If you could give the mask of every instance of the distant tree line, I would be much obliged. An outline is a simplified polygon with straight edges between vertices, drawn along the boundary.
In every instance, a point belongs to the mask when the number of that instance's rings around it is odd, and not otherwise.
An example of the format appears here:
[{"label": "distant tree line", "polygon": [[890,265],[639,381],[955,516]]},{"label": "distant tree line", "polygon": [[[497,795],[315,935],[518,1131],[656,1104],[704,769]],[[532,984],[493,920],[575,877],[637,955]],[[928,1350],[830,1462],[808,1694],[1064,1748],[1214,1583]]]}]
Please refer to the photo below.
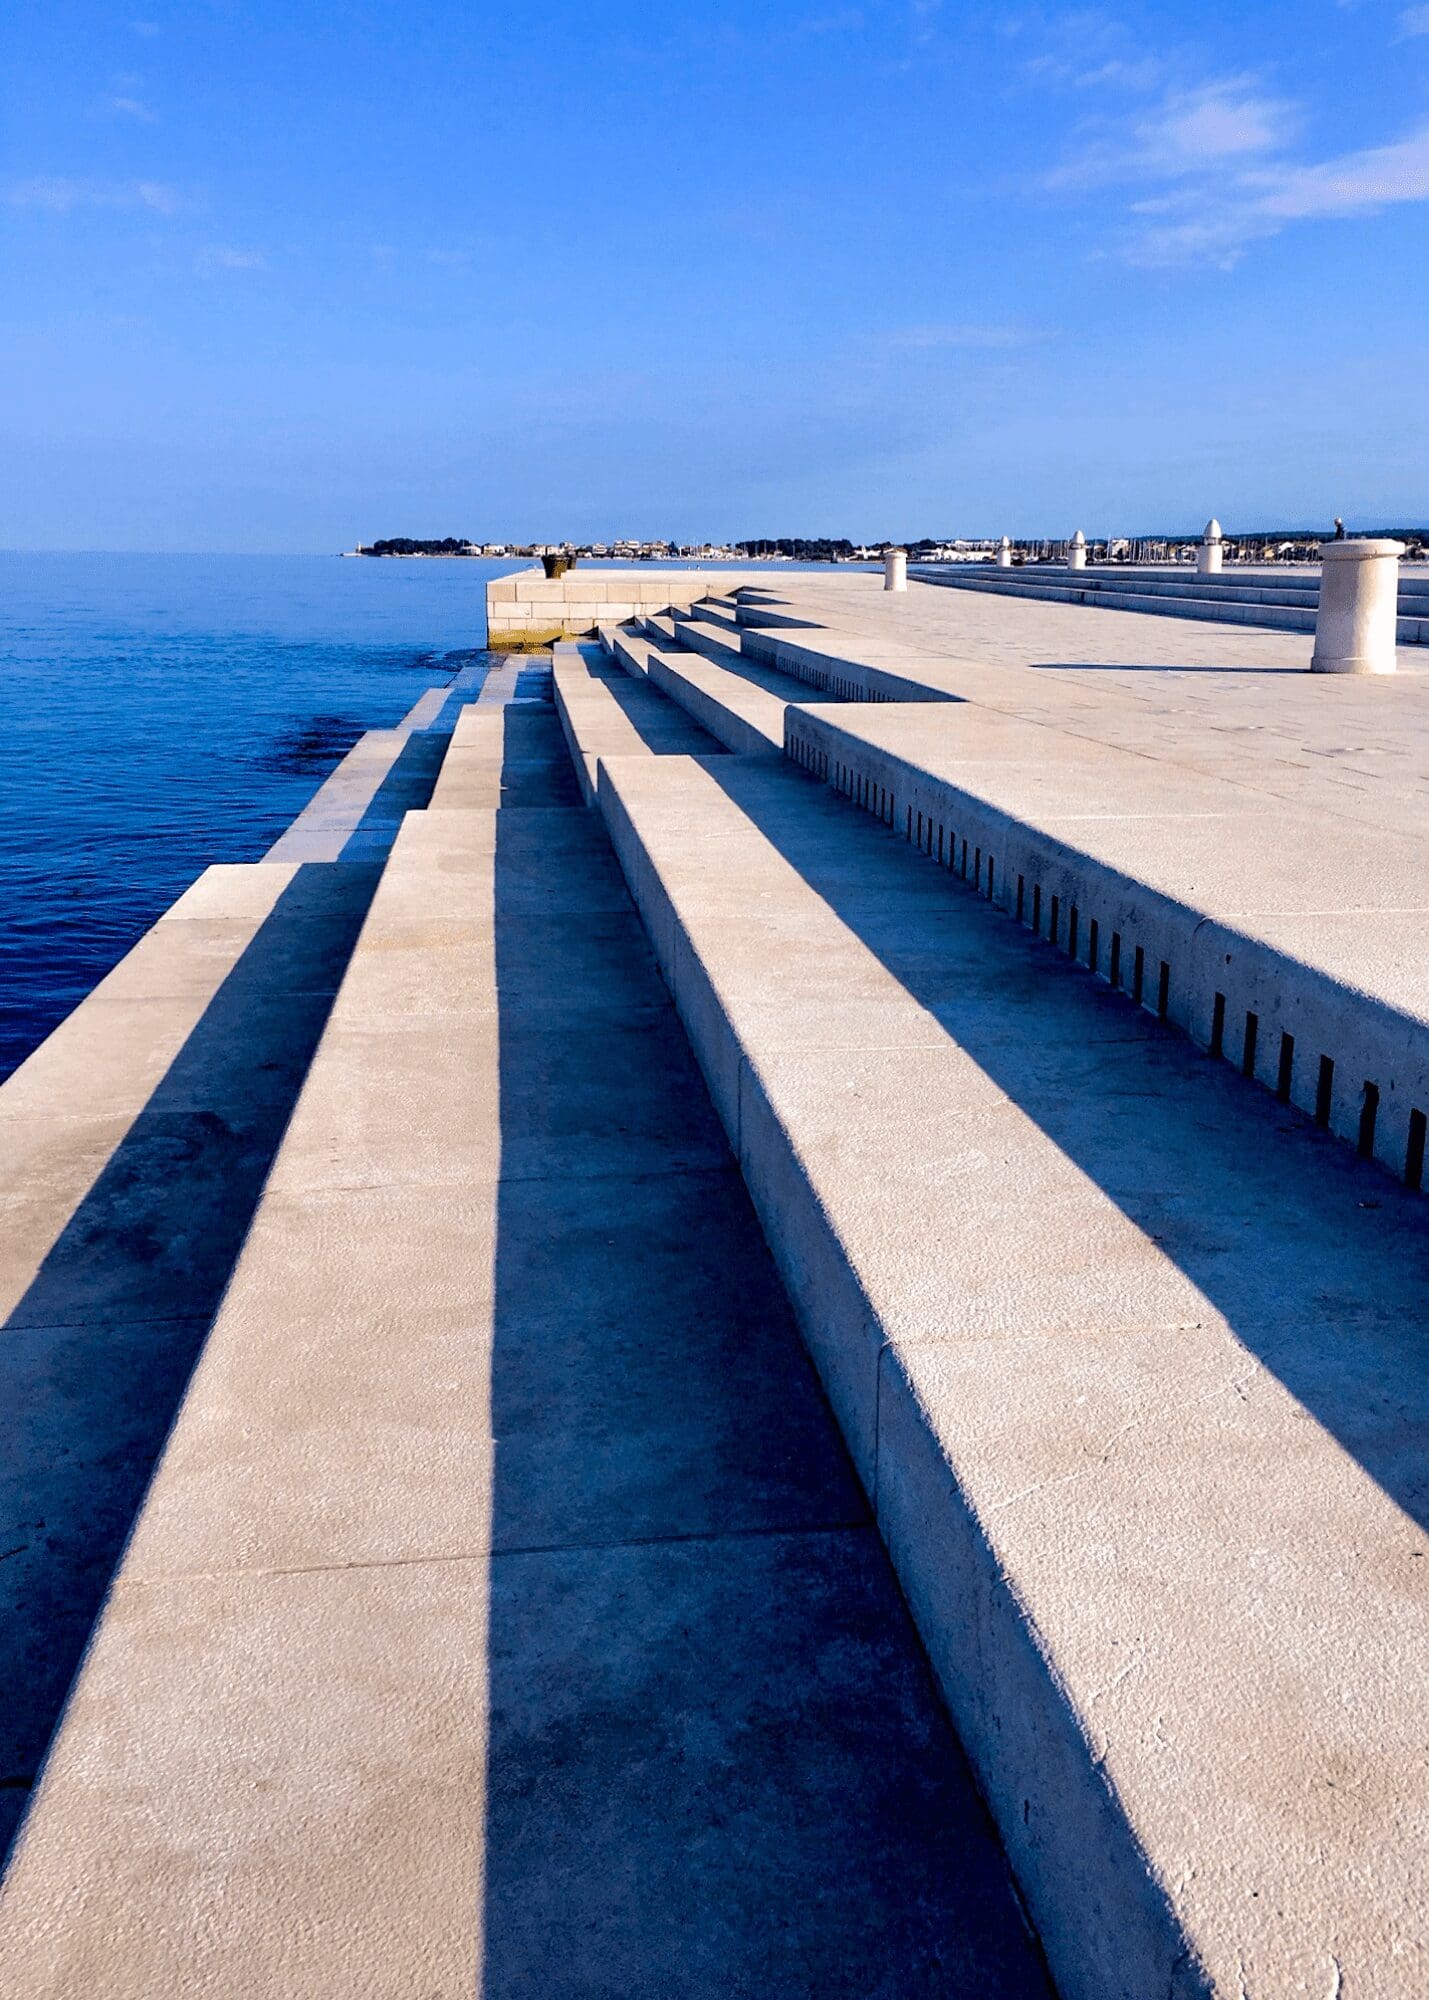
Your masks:
[{"label": "distant tree line", "polygon": [[805,561],[832,561],[853,556],[854,544],[847,539],[780,537],[737,542],[733,546],[740,554],[750,557],[779,555]]},{"label": "distant tree line", "polygon": [[428,540],[403,537],[392,537],[378,540],[364,547],[363,553],[370,556],[449,555],[463,555],[471,544],[466,539],[448,537],[438,540]]}]

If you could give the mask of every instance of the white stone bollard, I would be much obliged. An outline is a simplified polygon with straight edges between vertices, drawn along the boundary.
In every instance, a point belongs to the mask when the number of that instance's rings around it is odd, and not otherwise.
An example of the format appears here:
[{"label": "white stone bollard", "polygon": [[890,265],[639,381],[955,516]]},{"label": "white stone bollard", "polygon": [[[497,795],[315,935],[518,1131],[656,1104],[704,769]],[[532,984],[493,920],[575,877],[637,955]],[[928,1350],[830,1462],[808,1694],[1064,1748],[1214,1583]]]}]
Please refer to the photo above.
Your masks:
[{"label": "white stone bollard", "polygon": [[1004,534],[1001,538],[997,547],[996,558],[996,566],[1000,568],[1012,568],[1012,545],[1011,538]]},{"label": "white stone bollard", "polygon": [[1384,674],[1396,672],[1396,635],[1399,563],[1406,545],[1392,539],[1332,540],[1320,546],[1322,566],[1312,671],[1352,674]]},{"label": "white stone bollard", "polygon": [[901,549],[891,549],[886,552],[884,587],[885,591],[907,591],[907,553]]},{"label": "white stone bollard", "polygon": [[1196,574],[1203,576],[1222,573],[1223,564],[1223,537],[1219,522],[1213,517],[1207,522],[1201,543],[1196,554]]},{"label": "white stone bollard", "polygon": [[1085,534],[1079,528],[1074,534],[1068,546],[1067,557],[1067,567],[1071,570],[1079,570],[1085,567],[1087,554]]}]

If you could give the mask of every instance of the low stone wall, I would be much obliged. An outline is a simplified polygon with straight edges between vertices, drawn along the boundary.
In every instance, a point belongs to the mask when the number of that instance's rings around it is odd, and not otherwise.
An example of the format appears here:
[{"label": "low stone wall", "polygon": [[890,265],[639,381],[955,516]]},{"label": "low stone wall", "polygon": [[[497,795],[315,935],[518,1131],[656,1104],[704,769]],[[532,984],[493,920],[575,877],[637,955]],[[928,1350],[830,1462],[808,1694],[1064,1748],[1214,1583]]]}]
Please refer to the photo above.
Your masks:
[{"label": "low stone wall", "polygon": [[723,571],[709,570],[600,569],[578,567],[559,579],[548,579],[538,567],[488,582],[486,596],[489,645],[496,650],[525,650],[548,646],[559,638],[592,635],[599,624],[614,625],[674,608],[687,609],[702,598],[768,580],[770,567]]}]

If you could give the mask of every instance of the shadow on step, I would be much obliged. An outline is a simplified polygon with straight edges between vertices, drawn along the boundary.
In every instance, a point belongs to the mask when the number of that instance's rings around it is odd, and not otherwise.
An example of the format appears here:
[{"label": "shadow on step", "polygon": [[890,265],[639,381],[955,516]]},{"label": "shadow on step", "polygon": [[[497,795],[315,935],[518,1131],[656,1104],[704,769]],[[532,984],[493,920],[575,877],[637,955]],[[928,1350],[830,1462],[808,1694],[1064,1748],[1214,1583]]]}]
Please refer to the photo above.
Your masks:
[{"label": "shadow on step", "polygon": [[[0,1434],[4,1535],[0,1565],[0,1687],[6,1691],[0,1728],[0,1852],[16,1829],[92,1625],[237,1256],[376,884],[376,867],[327,863],[301,867],[216,993],[144,1107],[118,1139],[6,1322],[0,1348]],[[74,1145],[102,1145],[118,1120],[74,1118]]]},{"label": "shadow on step", "polygon": [[490,1396],[495,1449],[488,1652],[489,1723],[481,1968],[475,1988],[489,2000],[601,2000],[613,1995],[948,1995],[1050,2000],[1037,1952],[1022,1923],[1000,1848],[973,1787],[708,1097],[596,814],[550,812],[569,797],[566,756],[552,717],[545,730],[551,789],[496,814],[494,894],[501,1130]]},{"label": "shadow on step", "polygon": [[[774,789],[742,759],[712,760],[706,768],[746,815],[996,1085],[1190,1281],[1247,1350],[1278,1378],[1409,1517],[1429,1526],[1429,1241],[1423,1197],[1408,1191],[1223,1061],[1211,1058],[949,875],[947,896],[983,926],[984,957],[960,947],[963,979],[949,978],[949,946],[925,925],[923,902],[912,917],[868,892],[867,878],[849,868],[846,842],[830,843],[818,817],[784,811]],[[1056,1296],[1060,1262],[1075,1261],[1077,1246],[1050,1237],[1025,1201],[1015,1215],[987,1213],[986,1227],[1021,1263],[1045,1269],[1048,1298]],[[940,865],[849,807],[849,831],[865,838],[878,867],[926,875]],[[1113,1044],[1109,1058],[1097,1061],[1097,1044]]]},{"label": "shadow on step", "polygon": [[704,739],[697,754],[721,755],[725,747],[704,731],[681,711],[675,710],[668,697],[645,680],[636,680],[617,665],[611,664],[603,671],[598,668],[592,676],[603,682],[643,743],[658,755],[670,749],[672,720],[687,737]]},{"label": "shadow on step", "polygon": [[341,858],[346,862],[385,856],[407,811],[423,809],[429,801],[452,735],[449,727],[412,731],[364,809],[341,849]]}]

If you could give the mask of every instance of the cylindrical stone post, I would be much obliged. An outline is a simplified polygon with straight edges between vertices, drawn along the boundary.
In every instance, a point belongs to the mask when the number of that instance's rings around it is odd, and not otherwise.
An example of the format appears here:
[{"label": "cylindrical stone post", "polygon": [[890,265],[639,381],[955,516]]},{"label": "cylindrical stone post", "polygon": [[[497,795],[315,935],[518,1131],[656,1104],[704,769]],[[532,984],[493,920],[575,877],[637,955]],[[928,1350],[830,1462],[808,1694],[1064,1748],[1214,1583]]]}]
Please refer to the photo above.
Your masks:
[{"label": "cylindrical stone post", "polygon": [[889,549],[885,555],[885,568],[884,587],[885,591],[907,591],[907,555],[904,549]]},{"label": "cylindrical stone post", "polygon": [[1217,574],[1223,570],[1223,537],[1219,522],[1213,517],[1206,525],[1200,545],[1196,553],[1196,573],[1202,576]]},{"label": "cylindrical stone post", "polygon": [[1383,674],[1396,672],[1396,634],[1399,562],[1406,546],[1393,539],[1330,540],[1319,547],[1322,567],[1312,671],[1351,674]]},{"label": "cylindrical stone post", "polygon": [[1068,546],[1067,555],[1067,567],[1071,570],[1079,570],[1085,567],[1087,554],[1085,534],[1079,528],[1074,534]]},{"label": "cylindrical stone post", "polygon": [[1012,545],[1011,538],[1004,534],[998,543],[996,555],[996,566],[1000,568],[1012,568]]}]

